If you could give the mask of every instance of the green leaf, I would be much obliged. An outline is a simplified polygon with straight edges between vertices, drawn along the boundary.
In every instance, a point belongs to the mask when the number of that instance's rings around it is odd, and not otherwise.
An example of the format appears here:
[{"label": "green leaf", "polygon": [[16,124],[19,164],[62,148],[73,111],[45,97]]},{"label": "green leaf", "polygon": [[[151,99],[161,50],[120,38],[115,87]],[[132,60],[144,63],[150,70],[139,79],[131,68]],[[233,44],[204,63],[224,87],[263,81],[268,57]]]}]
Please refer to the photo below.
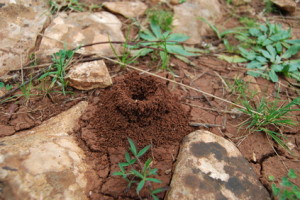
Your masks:
[{"label": "green leaf", "polygon": [[257,69],[262,68],[262,64],[261,63],[256,61],[253,61],[249,63],[245,66],[249,69],[255,69],[256,68]]},{"label": "green leaf", "polygon": [[270,176],[267,178],[271,181],[275,181],[275,177],[274,176]]},{"label": "green leaf", "polygon": [[297,176],[294,169],[290,169],[288,173],[288,177],[294,179],[298,178],[297,177]]},{"label": "green leaf", "polygon": [[272,64],[271,69],[276,72],[281,72],[282,71],[284,66],[282,65],[273,65]]},{"label": "green leaf", "polygon": [[222,39],[222,37],[219,31],[216,26],[209,22],[206,18],[200,17],[199,18],[199,19],[208,25],[216,34],[218,38],[218,39]]},{"label": "green leaf", "polygon": [[283,177],[281,181],[281,185],[287,187],[291,187],[292,185],[292,184],[287,177]]},{"label": "green leaf", "polygon": [[258,51],[261,52],[264,57],[270,59],[271,61],[272,57],[271,55],[268,51],[264,50],[263,51],[262,49]]},{"label": "green leaf", "polygon": [[136,190],[139,195],[140,190],[141,191],[145,184],[145,180],[141,180],[138,185],[136,189]]},{"label": "green leaf", "polygon": [[255,28],[251,28],[250,30],[249,28],[249,32],[251,36],[253,36],[258,37],[262,35],[262,34],[259,29]]},{"label": "green leaf", "polygon": [[288,72],[294,72],[299,70],[300,68],[300,62],[296,63],[292,63],[288,64]]},{"label": "green leaf", "polygon": [[158,179],[154,178],[146,178],[147,181],[149,181],[157,183],[161,183],[162,181]]},{"label": "green leaf", "polygon": [[6,85],[2,82],[0,82],[0,88],[6,87],[4,86]]},{"label": "green leaf", "polygon": [[269,61],[264,57],[262,56],[258,56],[255,58],[258,62],[259,61],[260,64],[265,64]]},{"label": "green leaf", "polygon": [[125,174],[123,172],[119,171],[115,172],[112,174],[115,176],[123,176]]},{"label": "green leaf", "polygon": [[[5,86],[6,90],[10,90],[14,87],[13,86],[8,84]],[[1,87],[0,86],[0,88],[1,88]]]},{"label": "green leaf", "polygon": [[141,37],[141,38],[147,41],[157,41],[158,39],[148,30],[146,30],[142,32],[138,35]]},{"label": "green leaf", "polygon": [[147,160],[144,165],[143,170],[145,173],[146,169],[148,169],[149,168],[152,161],[150,158],[148,159]]},{"label": "green leaf", "polygon": [[132,169],[131,172],[136,176],[142,179],[145,177],[141,174],[141,173],[136,170]]},{"label": "green leaf", "polygon": [[129,163],[131,159],[129,153],[127,151],[125,154],[125,158],[128,163]]},{"label": "green leaf", "polygon": [[149,149],[151,146],[152,145],[148,145],[145,147],[140,151],[139,152],[137,155],[138,158],[145,154]]},{"label": "green leaf", "polygon": [[278,82],[278,77],[275,71],[274,70],[270,70],[269,75],[269,76],[271,80],[271,81],[276,82]]},{"label": "green leaf", "polygon": [[152,194],[151,193],[151,198],[152,196],[153,200],[159,200],[159,199],[156,195]]},{"label": "green leaf", "polygon": [[175,34],[171,34],[167,39],[167,41],[168,41],[183,42],[187,40],[188,38],[189,40],[189,36],[187,36],[183,34],[173,33]]},{"label": "green leaf", "polygon": [[229,56],[220,54],[219,56],[218,54],[218,58],[222,60],[224,60],[230,63],[240,63],[247,62],[247,61],[246,59],[241,57],[237,55]]},{"label": "green leaf", "polygon": [[300,49],[300,45],[294,45],[290,47],[282,56],[282,58],[286,58],[285,59],[289,58],[298,53]]},{"label": "green leaf", "polygon": [[164,188],[159,188],[157,189],[156,189],[152,191],[151,190],[151,194],[155,194],[166,191],[168,189]]},{"label": "green leaf", "polygon": [[134,156],[135,155],[136,157],[137,153],[137,150],[135,145],[132,139],[130,138],[128,138],[128,141],[130,145],[130,149]]},{"label": "green leaf", "polygon": [[247,71],[247,74],[254,77],[259,77],[263,74],[261,72],[257,71]]},{"label": "green leaf", "polygon": [[290,44],[300,44],[300,39],[296,39],[294,40],[286,40],[285,42],[289,43]]},{"label": "green leaf", "polygon": [[149,170],[149,175],[157,175],[157,173],[158,169],[156,168]]},{"label": "green leaf", "polygon": [[275,47],[278,54],[281,54],[282,52],[282,48],[283,50],[281,43],[279,42],[275,44]]},{"label": "green leaf", "polygon": [[241,55],[245,58],[249,60],[254,60],[256,56],[255,52],[251,51],[249,52],[245,49],[241,47],[237,48],[240,50]]},{"label": "green leaf", "polygon": [[136,51],[134,51],[133,56],[137,56],[138,57],[147,55],[149,53],[153,52],[153,49],[147,48],[144,48],[140,49]]},{"label": "green leaf", "polygon": [[272,186],[272,189],[274,196],[278,196],[279,192],[280,192],[280,188],[279,188],[274,184],[272,184],[271,188]]},{"label": "green leaf", "polygon": [[271,56],[271,62],[275,62],[275,58],[277,54],[277,53],[274,47],[270,45],[266,46],[266,47]]},{"label": "green leaf", "polygon": [[156,38],[161,39],[162,39],[162,33],[160,28],[158,24],[153,22],[151,22],[150,25],[151,29],[156,37]]},{"label": "green leaf", "polygon": [[197,56],[197,54],[191,53],[185,50],[182,46],[178,45],[166,45],[166,48],[169,53],[180,54],[178,55],[187,56]]}]

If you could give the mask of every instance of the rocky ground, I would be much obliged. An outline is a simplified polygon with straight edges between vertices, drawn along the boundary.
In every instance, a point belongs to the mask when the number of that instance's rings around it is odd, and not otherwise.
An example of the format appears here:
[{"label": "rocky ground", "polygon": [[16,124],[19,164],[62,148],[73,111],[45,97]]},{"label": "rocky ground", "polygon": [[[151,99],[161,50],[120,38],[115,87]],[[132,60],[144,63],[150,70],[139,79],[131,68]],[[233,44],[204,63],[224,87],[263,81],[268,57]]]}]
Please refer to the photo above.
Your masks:
[{"label": "rocky ground", "polygon": [[[256,91],[252,99],[256,103],[262,98],[273,99],[279,94],[282,101],[299,97],[299,84],[280,76],[280,81],[275,84],[263,78],[255,78],[246,74],[245,67],[240,64],[230,63],[218,58],[217,53],[224,51],[224,45],[207,24],[197,18],[203,17],[223,30],[240,25],[239,17],[251,17],[259,21],[269,21],[281,24],[285,27],[291,27],[294,39],[300,38],[299,5],[296,1],[273,1],[285,15],[264,12],[265,4],[260,1],[233,0],[230,4],[224,0],[189,0],[182,2],[174,0],[166,1],[115,1],[81,0],[82,11],[61,2],[54,13],[48,1],[22,0],[0,0],[0,83],[14,88],[0,87],[0,199],[108,199],[152,199],[148,189],[165,188],[156,196],[160,199],[272,199],[270,175],[280,178],[287,175],[288,169],[293,169],[300,175],[299,157],[300,126],[280,127],[281,133],[285,135],[285,141],[291,152],[284,149],[262,132],[251,132],[240,125],[249,118],[237,109],[238,100],[240,96],[227,87],[238,78],[249,84],[246,92]],[[185,34],[190,37],[185,44],[202,50],[198,56],[188,57],[188,63],[171,56],[169,64],[171,71],[161,69],[161,62],[157,59],[149,56],[143,57],[126,67],[120,65],[116,55],[122,55],[122,44],[130,38],[135,38],[140,28],[148,27],[146,18],[147,9],[156,6],[174,12],[172,32]],[[158,169],[156,177],[162,183],[147,184],[138,196],[134,186],[128,190],[126,181],[113,173],[120,170],[118,164],[125,161],[124,156],[129,147],[128,136],[134,141],[139,149],[151,144],[151,148],[140,160],[144,163],[148,158],[152,158],[151,167]],[[63,49],[76,49],[73,60],[68,66],[65,78],[68,82],[65,95],[58,84],[52,87],[50,77],[42,80],[39,78],[51,64],[51,55]],[[295,110],[292,120],[299,122],[300,112]],[[300,177],[293,180],[294,184],[300,186]]]}]

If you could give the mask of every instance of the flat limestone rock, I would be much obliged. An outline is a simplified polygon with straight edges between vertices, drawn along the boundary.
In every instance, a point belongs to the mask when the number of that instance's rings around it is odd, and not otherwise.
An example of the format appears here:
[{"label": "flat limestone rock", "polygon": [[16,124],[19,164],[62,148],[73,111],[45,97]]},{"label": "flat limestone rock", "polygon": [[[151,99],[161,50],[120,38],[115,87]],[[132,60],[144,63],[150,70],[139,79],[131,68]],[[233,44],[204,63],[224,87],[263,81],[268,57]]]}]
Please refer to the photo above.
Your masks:
[{"label": "flat limestone rock", "polygon": [[142,2],[138,1],[134,1],[130,2],[104,2],[103,5],[106,8],[110,11],[116,13],[123,15],[124,17],[131,18],[137,17],[144,14],[147,8],[148,8],[147,5]]},{"label": "flat limestone rock", "polygon": [[39,34],[42,30],[47,21],[48,17],[48,9],[47,4],[44,0],[39,1],[29,0],[0,0],[0,44],[0,77],[6,74],[10,71],[20,69],[22,65],[29,61],[29,55],[33,50],[35,46],[36,39]]},{"label": "flat limestone rock", "polygon": [[[53,19],[53,20],[49,26],[45,31],[44,36],[41,42],[40,49],[38,53],[38,57],[43,57],[47,55],[50,55],[62,49],[72,49],[77,47],[81,45],[99,42],[120,41],[125,41],[121,28],[122,24],[120,20],[115,16],[108,12],[99,12],[95,13],[83,12],[78,13],[70,13],[69,15],[66,13],[59,13],[57,17]],[[104,56],[115,56],[111,46],[114,47],[116,52],[119,52],[120,45],[105,43],[107,44],[100,44],[82,48],[75,52],[86,54],[96,54]]]},{"label": "flat limestone rock", "polygon": [[71,68],[66,77],[66,78],[69,82],[69,85],[77,89],[82,90],[90,90],[96,88],[105,88],[111,85],[112,85],[112,81],[105,63],[103,60],[98,60],[100,61],[95,61],[77,64]]},{"label": "flat limestone rock", "polygon": [[174,25],[173,32],[178,33],[184,34],[190,37],[186,42],[192,44],[197,44],[203,41],[201,37],[205,35],[210,28],[207,24],[198,19],[202,17],[213,23],[215,20],[221,16],[221,6],[218,0],[187,0],[186,2],[179,5],[174,6],[174,14],[173,27]]},{"label": "flat limestone rock", "polygon": [[257,178],[249,163],[244,159],[239,151],[234,144],[221,137],[217,136],[210,132],[202,130],[198,130],[185,137],[178,157],[171,183],[171,188],[167,196],[166,200],[195,200],[193,199],[202,200],[226,199],[235,200],[248,200],[259,199],[261,200],[270,199],[269,194]]},{"label": "flat limestone rock", "polygon": [[92,185],[88,180],[87,173],[92,174],[91,170],[83,161],[85,157],[83,151],[78,146],[74,138],[67,133],[72,131],[82,113],[83,113],[88,104],[87,102],[81,102],[70,109],[46,121],[41,125],[30,130],[18,133],[12,136],[5,137],[0,139],[0,199],[6,199],[21,200],[25,199],[36,200],[51,200],[62,199],[83,200],[87,199],[88,187]]},{"label": "flat limestone rock", "polygon": [[296,11],[297,5],[297,3],[293,0],[271,0],[273,3],[283,10],[291,14],[292,14]]}]

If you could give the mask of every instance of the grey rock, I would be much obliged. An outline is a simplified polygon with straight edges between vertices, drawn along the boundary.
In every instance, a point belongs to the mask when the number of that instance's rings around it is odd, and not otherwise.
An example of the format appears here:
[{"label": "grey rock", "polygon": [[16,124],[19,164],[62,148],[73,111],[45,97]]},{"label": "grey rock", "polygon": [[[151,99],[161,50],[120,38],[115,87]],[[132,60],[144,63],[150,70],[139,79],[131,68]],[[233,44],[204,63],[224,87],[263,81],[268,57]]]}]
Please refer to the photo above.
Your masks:
[{"label": "grey rock", "polygon": [[207,131],[200,130],[192,133],[185,137],[178,157],[171,183],[171,188],[167,196],[166,200],[191,200],[224,199],[241,200],[239,199],[247,200],[258,199],[262,200],[270,198],[268,193],[261,183],[258,181],[256,176],[249,163],[244,159],[239,151],[234,144],[221,137]]}]

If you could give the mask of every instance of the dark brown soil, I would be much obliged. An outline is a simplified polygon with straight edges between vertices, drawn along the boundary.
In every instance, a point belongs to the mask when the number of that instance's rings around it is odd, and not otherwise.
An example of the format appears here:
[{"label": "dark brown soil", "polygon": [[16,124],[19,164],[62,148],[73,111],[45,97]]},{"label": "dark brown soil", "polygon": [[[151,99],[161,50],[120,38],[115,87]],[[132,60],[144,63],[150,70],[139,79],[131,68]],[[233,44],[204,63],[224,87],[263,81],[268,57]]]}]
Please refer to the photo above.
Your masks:
[{"label": "dark brown soil", "polygon": [[80,127],[81,125],[81,137],[92,151],[106,151],[108,147],[127,146],[127,137],[132,138],[140,147],[145,146],[151,143],[156,146],[178,143],[184,136],[193,130],[188,124],[189,121],[188,116],[183,110],[177,99],[168,91],[167,86],[159,82],[152,77],[141,75],[135,72],[126,75],[117,79],[115,84],[109,89],[104,91],[94,98],[92,104],[90,104],[86,113],[81,118]]},{"label": "dark brown soil", "polygon": [[151,143],[152,145],[151,151],[146,156],[153,158],[153,167],[158,168],[159,178],[164,182],[156,187],[164,187],[168,186],[171,176],[172,165],[178,152],[179,143],[183,137],[194,130],[188,125],[189,121],[188,113],[184,111],[177,98],[168,91],[167,85],[150,76],[140,75],[135,71],[124,76],[118,77],[112,87],[103,91],[94,97],[88,107],[86,112],[81,118],[79,125],[80,127],[76,134],[91,152],[88,159],[98,173],[99,177],[102,181],[98,183],[94,183],[95,187],[90,199],[101,199],[107,196],[124,199],[127,197],[131,199],[138,198],[134,192],[125,192],[127,183],[119,177],[109,176],[112,172],[118,171],[118,163],[124,160],[125,151],[129,146],[127,140],[128,137],[135,141],[139,149]]}]

